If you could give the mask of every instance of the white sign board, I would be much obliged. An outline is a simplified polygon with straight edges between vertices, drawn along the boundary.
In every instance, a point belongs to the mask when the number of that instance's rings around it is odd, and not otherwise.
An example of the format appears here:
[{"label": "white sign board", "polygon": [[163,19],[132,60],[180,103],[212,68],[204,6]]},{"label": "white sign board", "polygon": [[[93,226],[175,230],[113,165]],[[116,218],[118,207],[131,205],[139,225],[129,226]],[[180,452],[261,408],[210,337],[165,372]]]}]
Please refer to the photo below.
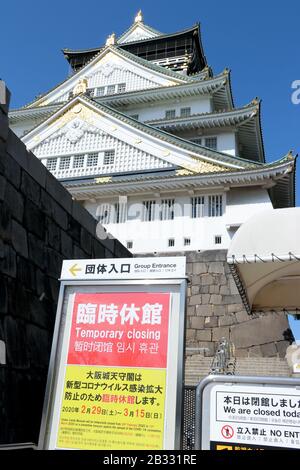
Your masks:
[{"label": "white sign board", "polygon": [[[262,384],[263,378],[231,378],[222,376],[224,383],[211,383],[204,388],[202,397],[201,436],[201,448],[215,450],[253,450],[276,449],[300,449],[300,394],[299,381],[291,379],[269,379],[271,383]],[[243,383],[235,383],[240,379]],[[249,383],[245,383],[247,379]]]},{"label": "white sign board", "polygon": [[156,257],[154,258],[120,258],[96,260],[67,260],[63,262],[61,280],[94,280],[137,279],[163,279],[186,278],[186,257]]},{"label": "white sign board", "polygon": [[185,257],[167,258],[144,258],[81,260],[64,261],[61,276],[61,286],[50,365],[39,447],[43,449],[76,449],[85,450],[138,449],[147,450],[178,449],[180,445],[182,391],[183,377],[185,301],[186,288]]}]

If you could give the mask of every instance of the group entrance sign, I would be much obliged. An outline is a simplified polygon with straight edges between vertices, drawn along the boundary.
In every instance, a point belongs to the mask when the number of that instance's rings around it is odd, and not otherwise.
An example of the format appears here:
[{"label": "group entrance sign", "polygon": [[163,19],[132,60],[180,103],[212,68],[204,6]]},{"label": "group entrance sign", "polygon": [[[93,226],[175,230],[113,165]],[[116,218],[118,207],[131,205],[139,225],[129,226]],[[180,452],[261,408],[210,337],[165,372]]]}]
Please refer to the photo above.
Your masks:
[{"label": "group entrance sign", "polygon": [[42,449],[150,449],[177,449],[180,445],[182,388],[186,278],[185,277],[185,257],[170,257],[166,258],[142,258],[65,261],[62,268],[61,285],[39,445]]},{"label": "group entrance sign", "polygon": [[300,449],[300,381],[295,379],[262,377],[254,377],[210,376],[200,383],[197,389],[196,418],[196,449],[227,450]]}]

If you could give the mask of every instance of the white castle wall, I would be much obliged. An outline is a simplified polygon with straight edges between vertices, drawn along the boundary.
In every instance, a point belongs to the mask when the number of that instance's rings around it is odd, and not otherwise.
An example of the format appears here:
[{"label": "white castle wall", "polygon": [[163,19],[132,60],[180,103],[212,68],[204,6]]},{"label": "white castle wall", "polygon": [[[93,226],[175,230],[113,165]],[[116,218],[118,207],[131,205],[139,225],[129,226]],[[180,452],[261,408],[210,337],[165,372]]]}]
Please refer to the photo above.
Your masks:
[{"label": "white castle wall", "polygon": [[[138,254],[153,252],[167,252],[203,250],[228,249],[232,237],[240,224],[244,223],[249,217],[258,212],[272,207],[267,190],[256,188],[233,189],[223,194],[224,212],[223,217],[204,217],[193,219],[190,214],[190,196],[174,194],[163,195],[163,198],[175,198],[176,207],[174,220],[156,220],[149,222],[143,222],[140,208],[140,215],[133,219],[119,224],[114,223],[104,224],[108,231],[125,245],[130,241],[134,244],[130,249],[133,253]],[[130,197],[127,202],[129,215],[134,215],[139,209],[142,201],[148,199],[155,199],[152,194],[145,197]],[[102,203],[112,204],[119,199],[107,198],[96,202],[85,201],[83,206],[96,217],[98,207]],[[175,241],[174,247],[168,247],[168,241],[172,237]],[[184,246],[184,238],[190,238],[192,243],[188,246]],[[215,236],[221,236],[221,244],[215,244]],[[221,194],[220,191],[214,194]]]}]

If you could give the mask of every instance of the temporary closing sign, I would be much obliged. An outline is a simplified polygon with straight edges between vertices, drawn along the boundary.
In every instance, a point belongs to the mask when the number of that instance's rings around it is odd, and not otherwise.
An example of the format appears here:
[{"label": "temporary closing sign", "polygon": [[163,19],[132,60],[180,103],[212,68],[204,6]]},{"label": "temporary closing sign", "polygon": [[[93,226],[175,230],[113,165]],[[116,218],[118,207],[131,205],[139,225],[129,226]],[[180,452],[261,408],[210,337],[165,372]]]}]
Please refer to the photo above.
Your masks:
[{"label": "temporary closing sign", "polygon": [[230,387],[225,385],[215,385],[211,391],[210,412],[210,436],[211,448],[216,448],[215,443],[221,444],[228,446],[255,448],[283,448],[300,449],[300,390],[296,388],[270,386],[266,387],[249,385],[248,386],[235,384]]},{"label": "temporary closing sign", "polygon": [[[178,379],[182,369],[185,280],[166,280],[164,272],[162,281],[121,280],[106,280],[104,272],[104,283],[85,279],[63,284],[60,301],[61,316],[57,321],[57,339],[54,370],[49,393],[48,416],[40,443],[44,448],[59,449],[162,449],[175,447],[175,432],[178,427],[178,391],[182,386],[182,381]],[[107,260],[93,260],[95,266],[108,264]],[[154,260],[142,259],[143,265],[152,265]],[[120,262],[114,269],[123,269]],[[77,262],[77,267],[84,266]],[[138,259],[135,264],[142,263]]]}]

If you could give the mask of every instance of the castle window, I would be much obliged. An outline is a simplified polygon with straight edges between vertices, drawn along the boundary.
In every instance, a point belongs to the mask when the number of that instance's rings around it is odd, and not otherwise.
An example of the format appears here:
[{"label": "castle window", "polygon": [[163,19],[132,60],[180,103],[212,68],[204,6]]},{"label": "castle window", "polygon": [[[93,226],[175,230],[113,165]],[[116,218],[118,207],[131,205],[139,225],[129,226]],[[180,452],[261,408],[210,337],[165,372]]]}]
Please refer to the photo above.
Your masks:
[{"label": "castle window", "polygon": [[114,204],[114,214],[113,223],[117,223],[117,224],[126,222],[127,218],[127,204],[125,203],[119,203],[119,202]]},{"label": "castle window", "polygon": [[97,211],[97,215],[98,221],[102,224],[108,224],[110,223],[111,205],[109,204],[103,203],[98,207]]},{"label": "castle window", "polygon": [[184,246],[190,246],[191,244],[191,238],[184,238]]},{"label": "castle window", "polygon": [[154,200],[146,200],[148,201],[143,201],[143,221],[151,221],[155,220],[155,213],[156,201]]},{"label": "castle window", "polygon": [[190,141],[198,145],[202,145],[202,138],[195,138]]},{"label": "castle window", "polygon": [[99,87],[95,89],[94,96],[96,97],[103,96],[105,93],[105,87]]},{"label": "castle window", "polygon": [[127,241],[126,245],[127,247],[127,249],[132,249],[133,247],[133,241]]},{"label": "castle window", "polygon": [[89,154],[87,157],[87,167],[93,167],[98,165],[98,155],[97,153],[95,154]]},{"label": "castle window", "polygon": [[174,206],[175,200],[173,199],[166,199],[161,201],[160,212],[160,220],[173,220],[174,218]]},{"label": "castle window", "polygon": [[213,150],[217,150],[217,137],[208,137],[210,138],[205,138],[205,147],[209,148]]},{"label": "castle window", "polygon": [[168,240],[168,247],[174,247],[175,245],[175,239],[173,238],[169,239]]},{"label": "castle window", "polygon": [[174,109],[170,109],[172,110],[166,110],[165,114],[165,118],[168,119],[172,119],[176,117],[176,110]]},{"label": "castle window", "polygon": [[185,118],[185,117],[189,117],[191,114],[191,108],[189,107],[184,107],[186,108],[181,108],[180,111],[180,117]]},{"label": "castle window", "polygon": [[115,93],[115,85],[111,85],[107,86],[107,94],[110,95]]},{"label": "castle window", "polygon": [[57,166],[57,158],[49,158],[51,159],[47,159],[47,161],[46,166],[49,171],[55,171]]},{"label": "castle window", "polygon": [[73,164],[73,168],[82,168],[84,165],[84,160],[85,156],[83,155],[76,155],[75,157],[74,155]]},{"label": "castle window", "polygon": [[103,164],[106,165],[110,165],[114,163],[115,153],[115,151],[113,150],[108,150],[110,151],[105,151],[104,154]]},{"label": "castle window", "polygon": [[122,93],[126,91],[126,83],[121,83],[117,85],[117,91],[118,93]]},{"label": "castle window", "polygon": [[197,196],[199,197],[194,197],[191,199],[192,213],[192,218],[197,218],[204,217],[205,200],[204,196]]},{"label": "castle window", "polygon": [[216,235],[215,238],[215,244],[217,245],[222,244],[222,236],[220,235]]},{"label": "castle window", "polygon": [[208,197],[208,216],[211,217],[221,217],[223,214],[223,204],[222,206],[223,200],[222,195],[213,195]]},{"label": "castle window", "polygon": [[61,157],[60,159],[59,166],[59,170],[63,170],[71,168],[70,167],[71,157]]}]

